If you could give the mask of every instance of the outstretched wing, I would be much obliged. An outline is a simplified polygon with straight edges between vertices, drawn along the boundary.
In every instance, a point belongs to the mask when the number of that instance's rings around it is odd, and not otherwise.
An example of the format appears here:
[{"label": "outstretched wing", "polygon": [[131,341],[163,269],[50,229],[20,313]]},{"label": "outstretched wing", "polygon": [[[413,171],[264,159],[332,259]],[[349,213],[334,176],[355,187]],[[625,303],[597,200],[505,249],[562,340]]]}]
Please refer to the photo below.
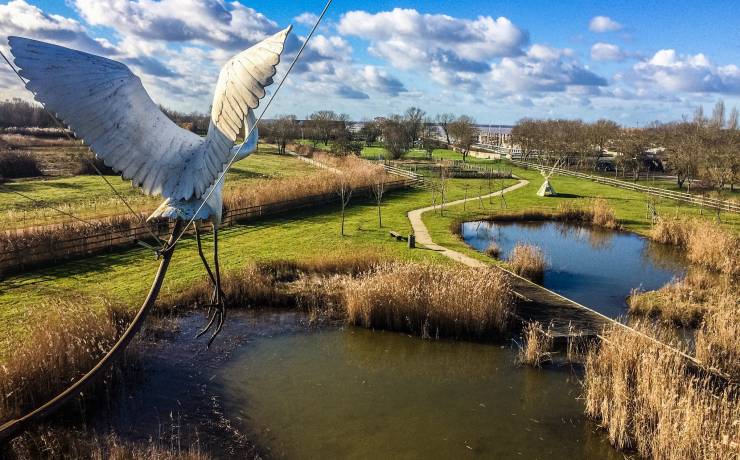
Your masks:
[{"label": "outstretched wing", "polygon": [[[101,57],[46,43],[19,37],[9,37],[11,51],[22,76],[28,80],[26,86],[45,107],[56,114],[110,167],[137,186],[141,186],[146,194],[160,194],[169,198],[187,199],[202,192],[213,181],[214,177],[197,177],[190,171],[193,163],[201,160],[203,139],[173,123],[150,98],[139,79],[124,64]],[[227,160],[225,156],[216,161],[220,167]]]},{"label": "outstretched wing", "polygon": [[206,155],[213,155],[222,148],[224,143],[230,144],[234,142],[245,122],[245,118],[250,110],[258,107],[260,99],[265,96],[265,88],[272,84],[286,39],[291,30],[290,26],[233,57],[221,69],[214,96],[211,114],[211,121],[206,142]]}]

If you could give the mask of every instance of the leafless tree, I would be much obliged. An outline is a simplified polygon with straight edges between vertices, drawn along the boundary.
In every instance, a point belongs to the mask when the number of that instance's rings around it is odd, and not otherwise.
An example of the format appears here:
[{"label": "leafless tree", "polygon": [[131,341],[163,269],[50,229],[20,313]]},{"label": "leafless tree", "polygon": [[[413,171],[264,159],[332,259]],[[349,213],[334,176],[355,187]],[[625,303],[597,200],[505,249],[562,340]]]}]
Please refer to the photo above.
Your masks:
[{"label": "leafless tree", "polygon": [[363,125],[360,130],[359,133],[361,137],[365,142],[367,146],[371,146],[379,138],[382,133],[380,126],[378,122],[374,120],[368,120],[363,122]]},{"label": "leafless tree", "polygon": [[403,118],[398,115],[392,115],[384,119],[381,126],[384,146],[394,160],[400,158],[406,153],[408,147],[407,138],[407,134]]},{"label": "leafless tree", "polygon": [[736,130],[738,129],[739,121],[738,111],[736,107],[733,107],[730,113],[728,118],[726,127],[730,130]]},{"label": "leafless tree", "polygon": [[345,210],[350,200],[353,190],[352,185],[349,180],[344,174],[340,174],[337,186],[337,193],[340,199],[341,211],[341,235],[344,236],[345,218]]},{"label": "leafless tree", "polygon": [[379,174],[375,176],[375,177],[372,189],[372,192],[376,201],[378,214],[378,222],[379,228],[382,228],[382,222],[381,209],[382,199],[385,191],[386,183],[386,179],[385,174]]},{"label": "leafless tree", "polygon": [[278,153],[283,154],[285,153],[286,145],[295,139],[300,135],[300,129],[295,115],[283,115],[269,124],[271,137],[278,147]]},{"label": "leafless tree", "polygon": [[713,127],[720,129],[725,126],[725,105],[723,100],[719,99],[716,103],[713,110],[712,115],[711,123]]},{"label": "leafless tree", "polygon": [[424,125],[424,121],[426,112],[417,107],[411,107],[406,110],[404,117],[409,144],[409,148],[413,148],[414,144],[421,136]]},{"label": "leafless tree", "polygon": [[449,132],[451,137],[453,138],[455,147],[459,150],[463,157],[463,161],[465,161],[472,145],[477,140],[478,130],[473,119],[468,116],[464,115],[459,117],[449,125]]},{"label": "leafless tree", "polygon": [[451,113],[443,113],[436,116],[436,121],[442,129],[445,135],[447,145],[451,144],[449,129],[449,125],[456,119],[455,115]]}]

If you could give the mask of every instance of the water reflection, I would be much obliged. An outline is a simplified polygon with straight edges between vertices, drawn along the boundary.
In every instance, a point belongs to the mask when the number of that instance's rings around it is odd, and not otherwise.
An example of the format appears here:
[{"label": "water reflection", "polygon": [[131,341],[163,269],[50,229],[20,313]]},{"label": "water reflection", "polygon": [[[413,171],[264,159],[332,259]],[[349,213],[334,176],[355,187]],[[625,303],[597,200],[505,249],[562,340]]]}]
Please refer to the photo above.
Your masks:
[{"label": "water reflection", "polygon": [[241,413],[254,433],[259,445],[269,449],[268,455],[283,458],[452,458],[469,457],[488,458],[609,459],[620,457],[607,443],[602,432],[584,418],[582,404],[577,398],[581,389],[568,370],[545,371],[514,366],[513,350],[495,345],[438,341],[424,341],[399,334],[350,328],[305,334],[293,334],[256,341],[232,362],[220,375],[226,411]]},{"label": "water reflection", "polygon": [[463,238],[471,246],[483,252],[494,241],[506,256],[517,243],[522,242],[537,245],[544,251],[550,265],[543,279],[544,286],[613,317],[618,317],[626,312],[626,298],[635,287],[647,290],[657,289],[674,278],[684,276],[687,262],[681,253],[674,247],[655,243],[637,235],[556,222],[522,222],[514,223],[468,222],[463,225]]}]

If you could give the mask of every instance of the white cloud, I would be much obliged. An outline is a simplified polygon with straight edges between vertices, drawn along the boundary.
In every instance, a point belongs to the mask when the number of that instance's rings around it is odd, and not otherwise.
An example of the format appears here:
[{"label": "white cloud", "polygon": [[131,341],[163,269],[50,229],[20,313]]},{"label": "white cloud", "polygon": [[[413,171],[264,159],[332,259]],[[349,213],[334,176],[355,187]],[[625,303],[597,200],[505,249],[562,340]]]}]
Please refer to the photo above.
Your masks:
[{"label": "white cloud", "polygon": [[590,52],[591,58],[598,61],[621,61],[625,59],[626,55],[617,45],[600,42],[593,45]]},{"label": "white cloud", "polygon": [[300,15],[294,18],[295,22],[305,25],[312,26],[318,21],[318,17],[315,13],[305,12]]},{"label": "white cloud", "polygon": [[113,0],[73,0],[74,5],[83,19],[91,25],[111,28],[123,36],[135,36],[145,39],[172,42],[193,42],[234,49],[242,49],[279,30],[277,24],[260,13],[237,2],[226,2],[219,0],[133,0],[129,1]]},{"label": "white cloud", "polygon": [[559,49],[534,43],[523,57],[503,58],[498,64],[494,64],[487,80],[487,89],[495,93],[511,94],[518,93],[535,93],[572,91],[572,87],[599,87],[608,85],[607,81],[602,77],[594,73],[579,63],[571,49]]},{"label": "white cloud", "polygon": [[679,55],[674,49],[662,49],[654,54],[650,59],[638,63],[633,66],[633,70],[637,85],[644,89],[654,88],[659,91],[696,93],[717,93],[740,94],[740,69],[737,65],[715,66],[704,54],[688,55]]},{"label": "white cloud", "polygon": [[622,29],[623,25],[617,22],[606,16],[594,16],[590,21],[589,26],[589,30],[596,33],[601,33],[617,31]]},{"label": "white cloud", "polygon": [[394,67],[405,68],[427,64],[433,60],[447,59],[454,65],[461,67],[469,67],[494,57],[516,55],[521,53],[521,48],[528,40],[527,34],[521,30],[505,17],[493,18],[489,16],[481,16],[474,20],[462,19],[440,14],[421,14],[413,9],[397,9],[373,14],[363,11],[352,11],[343,15],[338,25],[339,32],[345,35],[352,35],[371,41],[370,50],[378,56],[387,59]]}]

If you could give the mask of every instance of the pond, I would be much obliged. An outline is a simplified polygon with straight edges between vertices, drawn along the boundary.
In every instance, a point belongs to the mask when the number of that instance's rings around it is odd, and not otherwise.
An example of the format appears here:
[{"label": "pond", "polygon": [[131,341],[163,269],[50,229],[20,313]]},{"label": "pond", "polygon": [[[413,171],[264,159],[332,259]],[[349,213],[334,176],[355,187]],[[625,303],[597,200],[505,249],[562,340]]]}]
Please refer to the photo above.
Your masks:
[{"label": "pond", "polygon": [[563,365],[540,370],[515,365],[515,349],[501,345],[444,341],[427,341],[401,334],[330,325],[318,327],[306,326],[306,316],[299,313],[235,311],[212,350],[207,351],[191,337],[205,319],[199,313],[176,319],[175,332],[150,346],[142,362],[145,378],[99,426],[108,426],[128,439],[144,440],[152,436],[186,446],[196,441],[199,448],[219,458],[351,458],[440,458],[617,459],[623,457],[609,445],[603,431],[584,417],[577,371]]},{"label": "pond", "polygon": [[646,290],[657,289],[673,279],[684,275],[688,263],[679,250],[671,246],[655,243],[635,234],[555,222],[531,222],[501,223],[481,221],[463,223],[462,230],[464,242],[482,252],[493,242],[500,246],[504,259],[518,242],[536,245],[542,249],[549,263],[542,284],[547,288],[611,317],[617,317],[627,312],[626,299],[632,289],[639,288]]}]

